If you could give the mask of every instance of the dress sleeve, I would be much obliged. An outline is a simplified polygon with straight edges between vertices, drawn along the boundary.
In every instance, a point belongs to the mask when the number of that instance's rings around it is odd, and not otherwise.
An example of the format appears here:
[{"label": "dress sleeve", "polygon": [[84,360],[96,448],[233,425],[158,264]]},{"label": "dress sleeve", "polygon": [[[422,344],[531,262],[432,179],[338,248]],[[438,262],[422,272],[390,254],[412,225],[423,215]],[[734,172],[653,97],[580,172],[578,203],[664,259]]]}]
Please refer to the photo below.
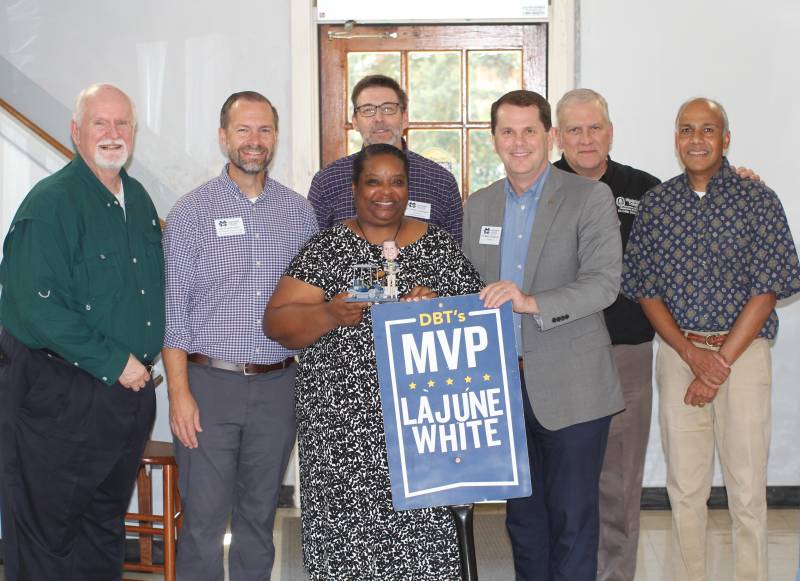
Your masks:
[{"label": "dress sleeve", "polygon": [[339,226],[323,231],[311,237],[306,244],[292,261],[283,276],[288,276],[324,290],[326,301],[330,299],[341,291],[337,282],[339,278],[336,274],[340,269],[336,263],[336,257],[340,255],[341,237],[337,237],[334,233]]}]

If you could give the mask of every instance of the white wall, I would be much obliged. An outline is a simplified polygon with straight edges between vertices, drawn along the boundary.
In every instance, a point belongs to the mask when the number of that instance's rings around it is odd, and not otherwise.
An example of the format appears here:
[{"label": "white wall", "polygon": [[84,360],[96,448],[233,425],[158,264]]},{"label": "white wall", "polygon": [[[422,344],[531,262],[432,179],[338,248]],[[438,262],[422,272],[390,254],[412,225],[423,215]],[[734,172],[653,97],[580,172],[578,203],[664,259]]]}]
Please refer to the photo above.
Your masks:
[{"label": "white wall", "polygon": [[[0,231],[3,238],[9,227],[18,206],[28,191],[39,181],[63,167],[68,162],[65,158],[5,111],[0,108]],[[0,258],[2,258],[2,242],[0,242]]]},{"label": "white wall", "polygon": [[[145,180],[163,216],[179,196],[219,171],[224,160],[216,144],[217,115],[224,98],[234,90],[255,89],[270,97],[282,115],[281,143],[272,169],[274,177],[289,184],[292,172],[290,123],[292,102],[308,95],[292,95],[292,86],[308,86],[292,75],[289,2],[282,0],[242,0],[226,5],[210,0],[141,1],[131,4],[98,1],[8,0],[0,4],[0,56],[21,75],[0,75],[3,97],[22,91],[32,82],[54,98],[55,107],[38,107],[44,126],[56,124],[67,136],[65,120],[79,89],[99,79],[116,83],[131,94],[138,104],[140,121],[132,174]],[[759,12],[755,3],[738,0],[676,0],[672,2],[637,2],[633,0],[583,0],[580,4],[579,84],[597,89],[609,99],[616,137],[612,156],[665,179],[680,172],[672,148],[672,124],[677,105],[690,95],[705,94],[719,99],[727,106],[732,126],[731,160],[755,168],[782,198],[796,239],[800,239],[800,197],[793,196],[794,143],[800,124],[800,69],[795,64],[800,26],[800,5],[793,0],[774,0]],[[795,396],[800,360],[795,354],[800,338],[800,305],[781,305],[782,330],[774,349],[774,428],[769,484],[800,484],[800,461],[793,444],[800,440],[800,398]],[[659,435],[654,424],[645,484],[663,486],[664,477]],[[168,438],[165,401],[160,400],[156,434]],[[313,137],[304,131],[299,147],[313,148]],[[553,11],[560,9],[563,0],[555,0]]]},{"label": "white wall", "polygon": [[[140,1],[127,3],[86,0],[65,3],[57,0],[0,0],[0,94],[64,144],[69,146],[68,122],[76,95],[88,84],[100,81],[115,83],[132,96],[137,106],[139,122],[130,174],[144,183],[164,218],[178,197],[219,173],[225,160],[216,142],[220,107],[230,93],[242,90],[256,90],[268,97],[279,110],[282,131],[271,173],[276,179],[291,186],[291,132],[287,123],[291,116],[290,17],[288,0],[239,0],[229,5],[211,0]],[[158,409],[153,439],[171,440],[165,384],[157,390]],[[156,506],[160,497],[160,473],[156,478]],[[294,481],[292,470],[287,472],[287,482]],[[3,201],[11,197],[4,186]]]},{"label": "white wall", "polygon": [[[161,215],[165,215],[178,197],[219,172],[225,159],[220,153],[216,135],[220,106],[233,91],[249,89],[260,91],[273,101],[283,120],[290,117],[290,81],[289,2],[278,0],[239,0],[228,5],[211,0],[140,1],[127,3],[87,0],[66,3],[55,0],[8,0],[0,5],[0,56],[62,104],[62,110],[35,112],[60,124],[80,89],[93,82],[106,81],[117,84],[133,97],[138,107],[139,127],[131,175],[154,174],[147,184]],[[283,131],[272,174],[284,183],[291,172],[291,131]],[[12,94],[18,87],[12,77],[12,86],[2,88]]]},{"label": "white wall", "polygon": [[[797,194],[797,149],[800,126],[800,68],[797,63],[800,28],[800,4],[794,0],[774,0],[766,4],[740,0],[674,0],[670,2],[640,2],[632,0],[583,0],[580,5],[579,85],[596,89],[607,98],[615,131],[612,158],[666,179],[680,172],[673,148],[673,124],[678,105],[691,96],[702,95],[720,100],[728,111],[732,135],[729,157],[732,163],[754,168],[780,196],[786,210],[795,240],[800,242],[800,198]],[[781,328],[773,352],[773,433],[769,472],[769,485],[800,485],[800,458],[796,447],[800,437],[800,400],[797,389],[800,366],[797,347],[800,342],[800,303],[795,300],[780,305]],[[665,481],[663,461],[657,424],[654,420],[644,484],[662,487]]]}]

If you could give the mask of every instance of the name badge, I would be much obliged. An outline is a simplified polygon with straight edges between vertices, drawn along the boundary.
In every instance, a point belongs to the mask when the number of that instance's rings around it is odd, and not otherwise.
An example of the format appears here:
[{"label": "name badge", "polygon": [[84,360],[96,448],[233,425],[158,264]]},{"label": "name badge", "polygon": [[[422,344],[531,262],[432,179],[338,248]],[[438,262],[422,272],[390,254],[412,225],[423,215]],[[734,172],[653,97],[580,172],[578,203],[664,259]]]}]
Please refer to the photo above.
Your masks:
[{"label": "name badge", "polygon": [[217,236],[221,237],[241,235],[245,234],[245,230],[242,218],[240,217],[233,217],[231,218],[227,218],[215,219],[214,222]]},{"label": "name badge", "polygon": [[486,245],[499,245],[501,237],[502,227],[496,226],[482,226],[479,240],[479,244]]},{"label": "name badge", "polygon": [[431,204],[419,201],[408,200],[405,215],[411,217],[425,219],[430,219],[431,211]]}]

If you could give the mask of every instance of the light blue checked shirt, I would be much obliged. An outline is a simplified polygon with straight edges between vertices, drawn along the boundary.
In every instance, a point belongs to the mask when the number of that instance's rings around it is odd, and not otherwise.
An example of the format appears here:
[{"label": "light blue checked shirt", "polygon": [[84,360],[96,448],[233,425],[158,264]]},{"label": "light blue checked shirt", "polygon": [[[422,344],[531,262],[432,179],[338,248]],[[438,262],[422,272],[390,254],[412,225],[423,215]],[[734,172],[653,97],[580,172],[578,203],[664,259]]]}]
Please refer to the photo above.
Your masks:
[{"label": "light blue checked shirt", "polygon": [[[541,176],[521,195],[516,195],[507,178],[505,182],[506,202],[501,242],[501,256],[500,279],[513,281],[518,287],[524,291],[523,287],[525,272],[525,266],[530,238],[538,204],[544,184],[550,172],[550,164],[548,164]],[[518,355],[522,353],[522,333],[521,329],[522,314],[513,313],[516,345]]]},{"label": "light blue checked shirt", "polygon": [[275,363],[295,354],[265,336],[262,330],[262,318],[265,307],[286,267],[317,229],[313,208],[303,197],[270,178],[266,180],[263,191],[255,202],[250,201],[227,174],[227,164],[220,175],[182,197],[168,215],[163,241],[166,278],[166,328],[164,346],[237,363]]}]

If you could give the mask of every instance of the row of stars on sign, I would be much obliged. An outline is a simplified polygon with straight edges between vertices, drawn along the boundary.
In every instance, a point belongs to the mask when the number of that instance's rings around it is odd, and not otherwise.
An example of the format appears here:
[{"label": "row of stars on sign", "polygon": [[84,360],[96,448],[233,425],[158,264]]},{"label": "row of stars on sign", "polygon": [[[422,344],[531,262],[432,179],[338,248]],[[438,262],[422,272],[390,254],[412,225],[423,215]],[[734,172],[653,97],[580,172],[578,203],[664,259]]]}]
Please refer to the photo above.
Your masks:
[{"label": "row of stars on sign", "polygon": [[[436,383],[433,379],[427,380],[427,387],[431,388],[435,387]],[[466,376],[463,381],[467,384],[471,384],[474,379],[470,376]],[[411,390],[415,390],[419,385],[415,382],[408,383]],[[488,374],[483,374],[483,381],[490,381],[492,377]],[[452,378],[446,378],[446,385],[453,385],[454,381]]]}]

